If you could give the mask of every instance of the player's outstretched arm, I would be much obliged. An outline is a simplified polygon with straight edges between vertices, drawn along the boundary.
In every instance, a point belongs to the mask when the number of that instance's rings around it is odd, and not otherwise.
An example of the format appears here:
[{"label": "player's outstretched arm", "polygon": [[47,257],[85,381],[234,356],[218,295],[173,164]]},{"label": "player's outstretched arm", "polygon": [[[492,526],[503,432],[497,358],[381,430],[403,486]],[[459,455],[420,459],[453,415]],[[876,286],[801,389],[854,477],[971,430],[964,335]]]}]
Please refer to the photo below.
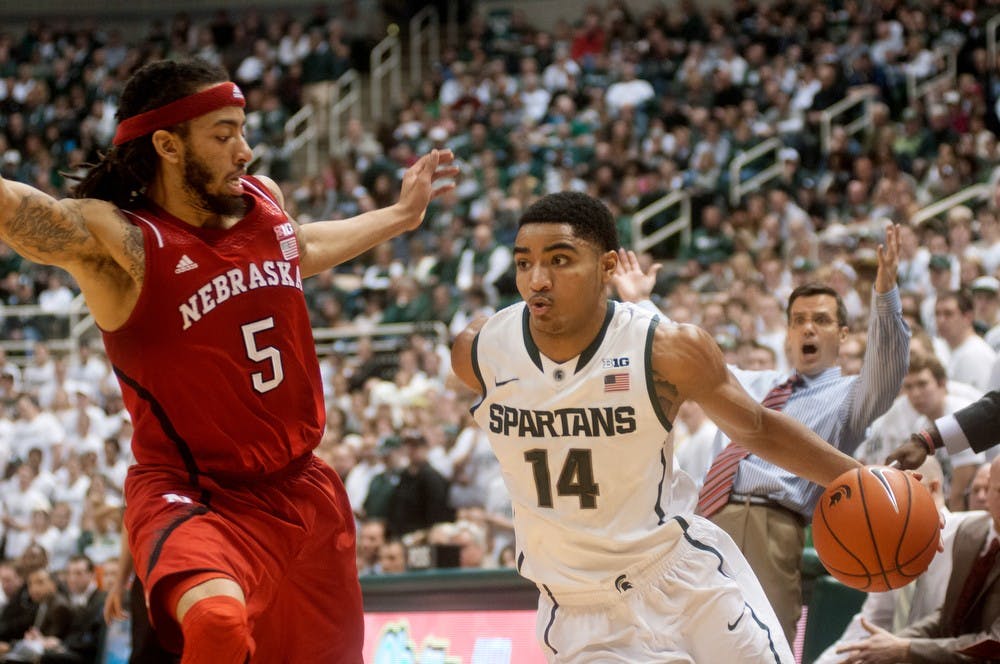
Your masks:
[{"label": "player's outstretched arm", "polygon": [[747,393],[728,369],[721,351],[707,332],[692,325],[667,325],[658,328],[654,344],[653,368],[659,394],[676,394],[676,401],[666,409],[671,416],[685,399],[694,399],[706,413],[729,437],[760,457],[782,467],[796,475],[825,486],[841,474],[862,464],[825,442],[800,422],[762,406]]},{"label": "player's outstretched arm", "polygon": [[[404,232],[416,229],[420,225],[430,201],[455,187],[453,183],[434,186],[439,180],[454,178],[458,173],[457,167],[453,166],[454,156],[450,150],[433,150],[422,157],[404,173],[398,202],[390,206],[364,213],[348,219],[323,221],[298,226],[300,268],[303,277],[314,275],[351,259],[373,247]],[[281,203],[281,194],[273,182],[262,178]]]},{"label": "player's outstretched arm", "polygon": [[460,333],[456,337],[451,348],[451,363],[453,372],[464,384],[477,393],[481,393],[483,388],[475,374],[472,353],[473,342],[476,336],[488,319],[486,315],[479,315]]},{"label": "player's outstretched arm", "polygon": [[62,267],[72,274],[82,291],[92,314],[99,325],[105,329],[114,330],[126,320],[137,298],[145,274],[145,256],[142,232],[138,227],[127,221],[121,211],[109,202],[93,199],[56,199],[28,185],[0,178],[0,238],[21,255],[35,262]]},{"label": "player's outstretched arm", "polygon": [[107,202],[85,199],[56,199],[29,185],[0,178],[0,237],[19,254],[35,262],[68,268],[90,257],[107,253],[100,241],[100,233],[95,234],[93,226],[103,216],[116,214],[114,206]]}]

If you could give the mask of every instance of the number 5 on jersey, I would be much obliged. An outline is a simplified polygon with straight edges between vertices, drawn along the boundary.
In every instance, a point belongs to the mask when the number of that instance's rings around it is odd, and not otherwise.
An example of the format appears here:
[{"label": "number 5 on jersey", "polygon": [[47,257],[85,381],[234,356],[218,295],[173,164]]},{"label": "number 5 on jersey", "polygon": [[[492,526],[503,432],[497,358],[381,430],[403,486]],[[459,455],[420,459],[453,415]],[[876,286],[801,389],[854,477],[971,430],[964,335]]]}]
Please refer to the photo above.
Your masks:
[{"label": "number 5 on jersey", "polygon": [[[559,496],[578,496],[580,509],[596,509],[596,498],[599,494],[599,486],[594,479],[591,449],[573,449],[569,450],[556,484],[556,490]],[[532,467],[539,507],[553,507],[552,485],[548,459],[548,451],[544,449],[525,450],[524,458]]]},{"label": "number 5 on jersey", "polygon": [[243,338],[248,359],[254,362],[271,362],[271,378],[265,378],[264,372],[252,372],[251,377],[253,386],[255,390],[262,394],[274,389],[283,381],[284,376],[280,351],[273,346],[258,347],[255,335],[275,327],[273,316],[246,324],[241,327]]}]

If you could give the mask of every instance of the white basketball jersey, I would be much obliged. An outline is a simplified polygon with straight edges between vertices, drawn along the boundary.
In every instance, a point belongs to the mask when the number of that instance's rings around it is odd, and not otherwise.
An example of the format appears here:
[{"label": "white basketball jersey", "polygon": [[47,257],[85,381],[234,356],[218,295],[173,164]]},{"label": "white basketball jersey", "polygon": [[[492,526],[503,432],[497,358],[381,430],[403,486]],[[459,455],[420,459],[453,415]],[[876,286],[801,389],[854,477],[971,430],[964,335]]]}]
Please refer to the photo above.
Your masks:
[{"label": "white basketball jersey", "polygon": [[607,588],[623,570],[659,554],[673,543],[677,530],[663,527],[674,511],[690,512],[695,494],[693,483],[681,472],[674,483],[671,425],[655,395],[651,373],[651,349],[658,318],[637,306],[609,301],[604,325],[592,344],[576,358],[559,364],[541,355],[529,332],[527,307],[522,303],[499,311],[485,324],[472,346],[473,365],[485,396],[472,409],[476,422],[487,431],[512,499],[519,571],[526,577],[549,588],[575,591]]}]

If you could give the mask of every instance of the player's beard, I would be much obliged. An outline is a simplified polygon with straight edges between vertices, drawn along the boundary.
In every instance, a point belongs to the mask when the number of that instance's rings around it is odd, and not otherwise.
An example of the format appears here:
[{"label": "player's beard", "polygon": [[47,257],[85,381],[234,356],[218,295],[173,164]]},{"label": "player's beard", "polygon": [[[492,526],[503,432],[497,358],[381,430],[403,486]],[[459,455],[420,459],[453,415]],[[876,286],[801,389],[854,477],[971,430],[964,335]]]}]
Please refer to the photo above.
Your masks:
[{"label": "player's beard", "polygon": [[208,191],[208,186],[213,182],[213,174],[206,164],[202,161],[189,149],[185,158],[184,173],[185,188],[188,194],[192,196],[198,204],[213,213],[222,216],[233,216],[242,217],[246,211],[246,204],[242,195],[237,196],[218,194],[214,194]]}]

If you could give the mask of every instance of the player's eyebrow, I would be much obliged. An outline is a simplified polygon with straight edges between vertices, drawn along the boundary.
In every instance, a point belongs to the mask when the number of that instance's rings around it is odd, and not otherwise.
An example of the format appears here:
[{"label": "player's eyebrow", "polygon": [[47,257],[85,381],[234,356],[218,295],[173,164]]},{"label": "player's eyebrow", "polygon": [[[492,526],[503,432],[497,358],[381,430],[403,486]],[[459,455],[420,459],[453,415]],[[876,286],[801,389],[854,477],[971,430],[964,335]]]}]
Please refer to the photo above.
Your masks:
[{"label": "player's eyebrow", "polygon": [[[579,254],[579,249],[572,243],[565,241],[559,241],[542,248],[543,253],[546,253],[559,250],[564,250]],[[513,254],[525,253],[529,253],[529,249],[527,247],[515,245],[513,249]]]}]

